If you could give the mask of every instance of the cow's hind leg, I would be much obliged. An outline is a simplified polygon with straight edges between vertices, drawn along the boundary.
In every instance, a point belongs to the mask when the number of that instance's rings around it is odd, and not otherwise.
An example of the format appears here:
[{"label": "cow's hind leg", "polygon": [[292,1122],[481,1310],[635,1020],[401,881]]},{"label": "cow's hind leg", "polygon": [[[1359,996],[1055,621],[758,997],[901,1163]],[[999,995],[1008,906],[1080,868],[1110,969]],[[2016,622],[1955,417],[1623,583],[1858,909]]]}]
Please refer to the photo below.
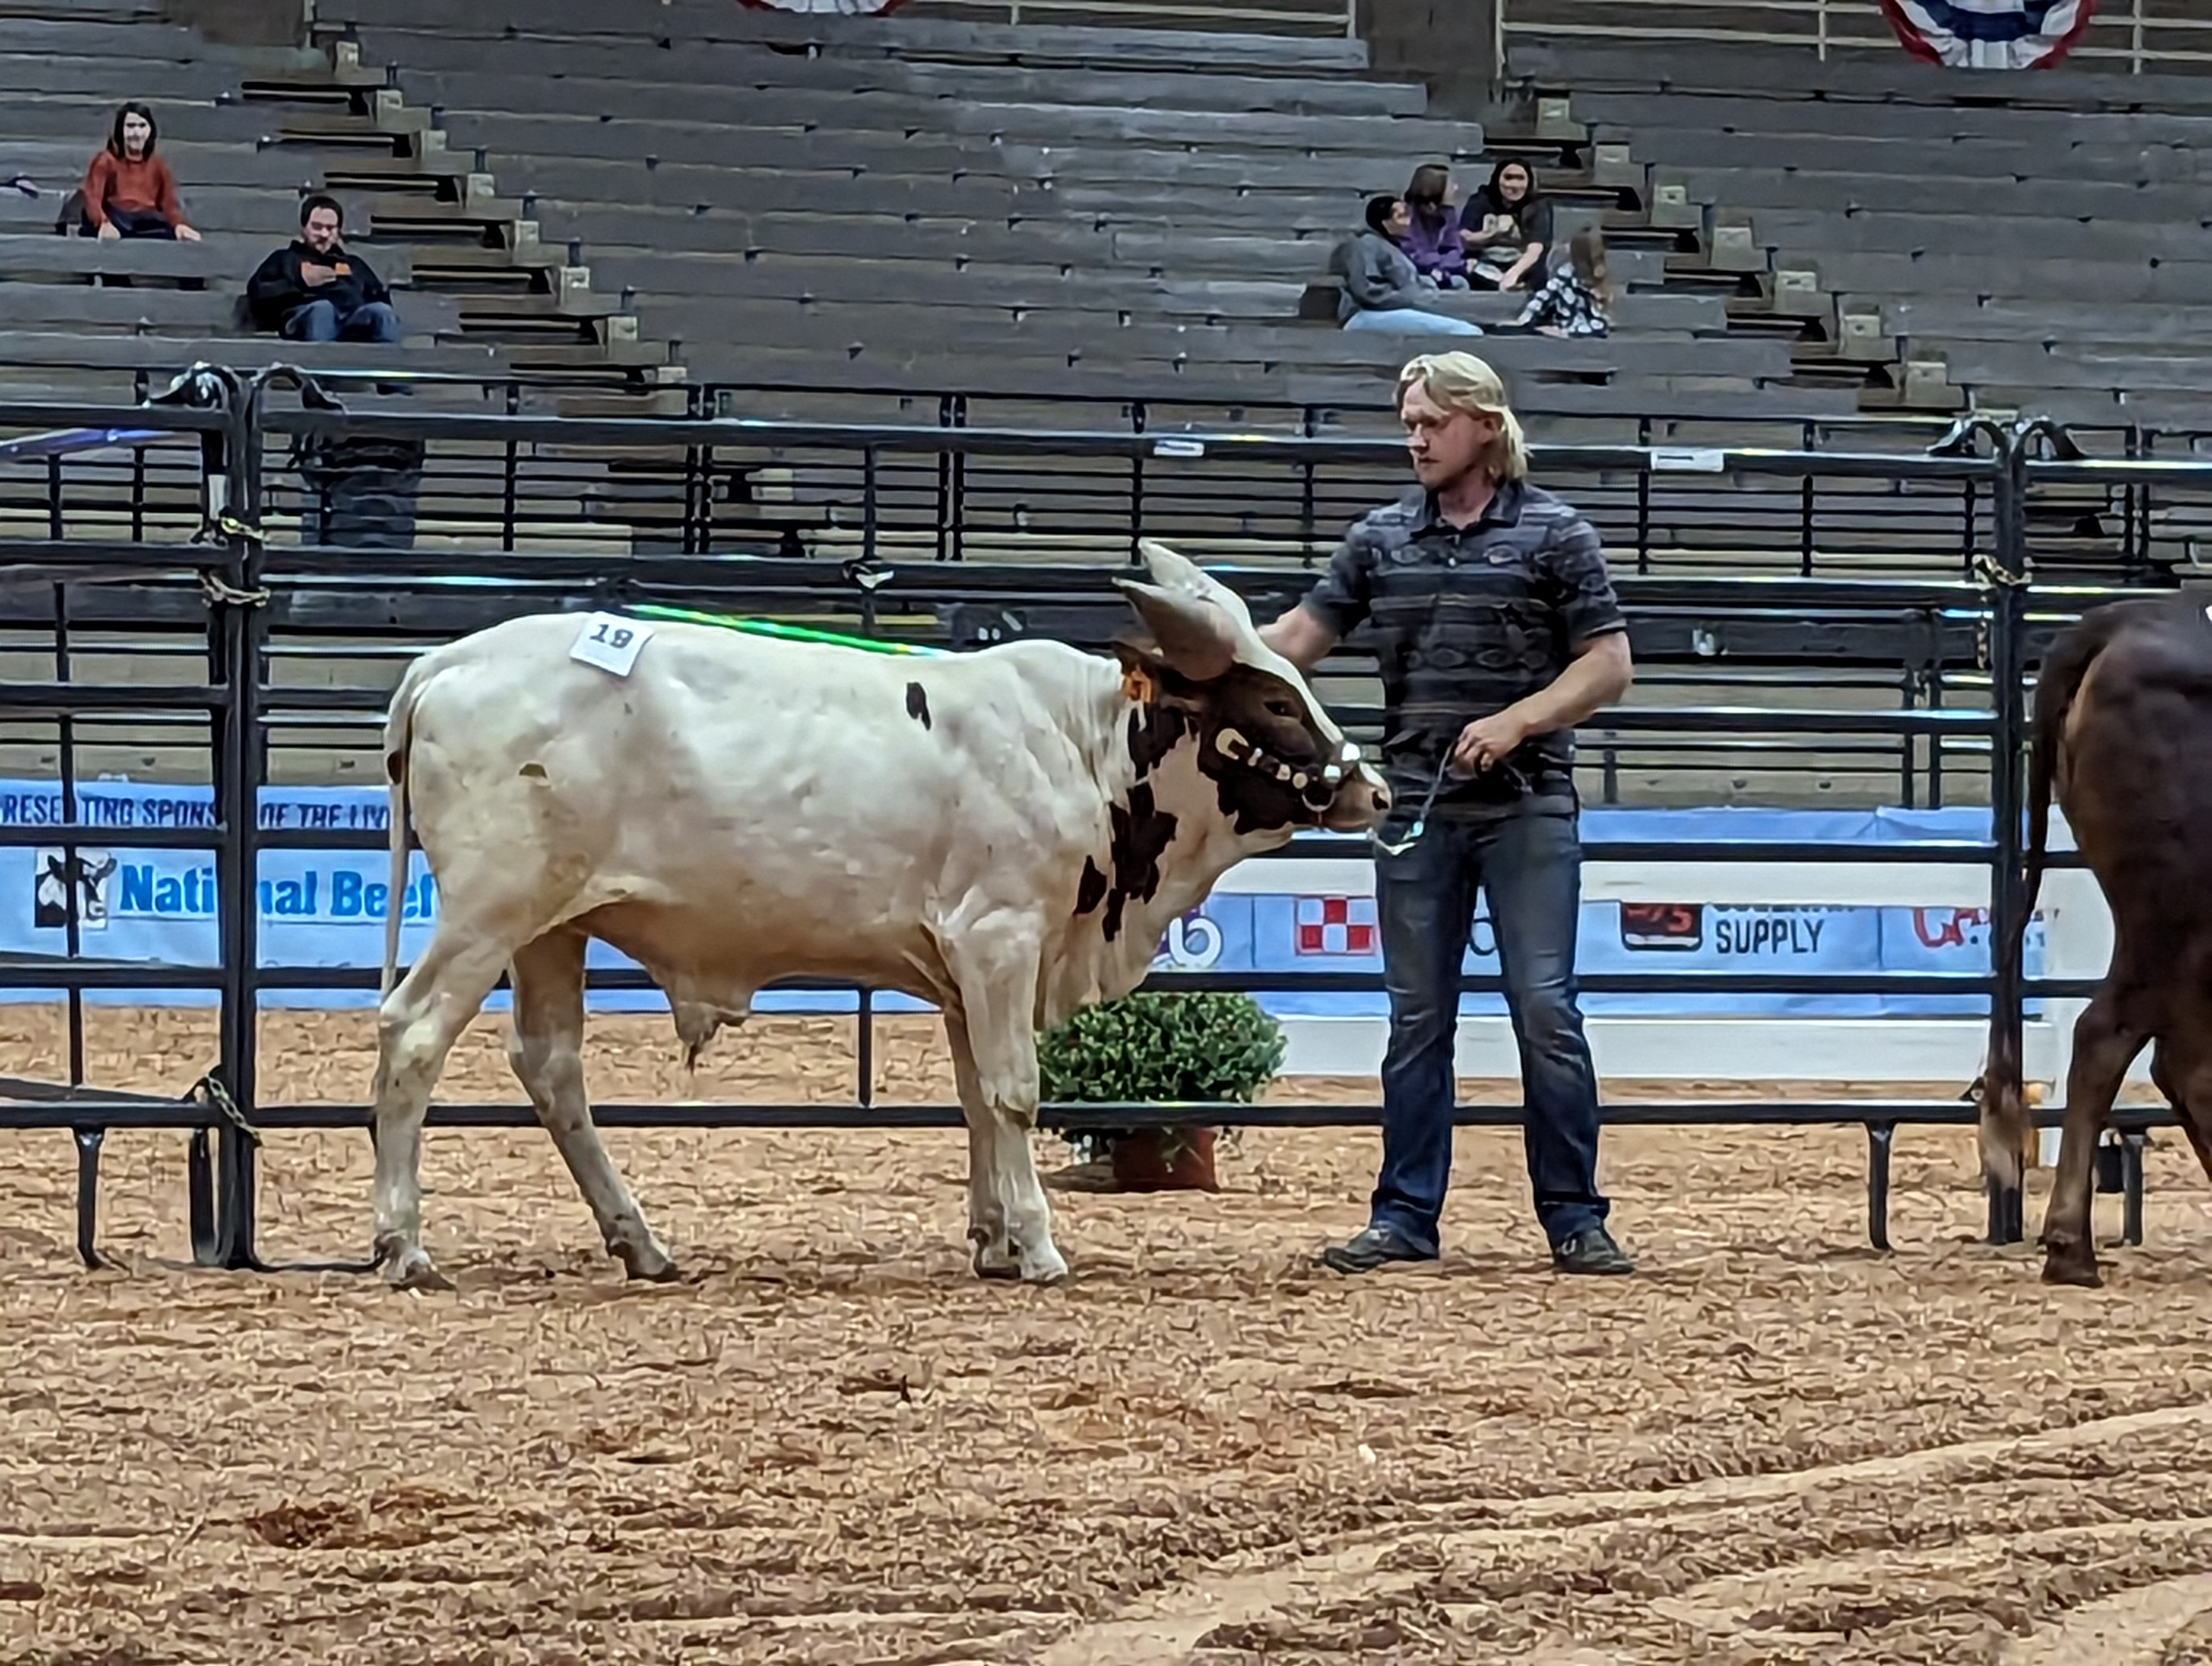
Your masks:
[{"label": "cow's hind leg", "polygon": [[509,969],[514,994],[514,1025],[508,1044],[509,1061],[598,1223],[608,1254],[621,1260],[630,1277],[660,1281],[673,1280],[678,1272],[673,1261],[647,1226],[602,1143],[590,1111],[580,1054],[584,1030],[586,933],[563,927],[517,950]]},{"label": "cow's hind leg", "polygon": [[[1069,1268],[1052,1239],[1049,1202],[1036,1172],[1028,1136],[1036,1122],[1040,1091],[1035,1029],[1040,951],[1034,927],[1001,915],[966,927],[952,939],[958,946],[950,957],[980,1099],[988,1116],[989,1173],[994,1193],[1003,1214],[1007,1245],[1022,1280],[1048,1285],[1065,1277]],[[980,1140],[971,1132],[971,1153],[979,1148]]]},{"label": "cow's hind leg", "polygon": [[436,933],[420,958],[380,1005],[374,1101],[375,1176],[374,1184],[374,1251],[392,1285],[404,1288],[450,1288],[420,1243],[421,1207],[419,1174],[422,1130],[429,1098],[454,1042],[494,987],[507,958],[507,945],[456,928]]},{"label": "cow's hind leg", "polygon": [[2061,1143],[2042,1238],[2045,1252],[2045,1281],[2094,1286],[2100,1282],[2092,1230],[2094,1152],[2129,1064],[2148,1039],[2149,1029],[2135,1010],[2141,998],[2121,980],[2109,979],[2085,1008],[2075,1024]]}]

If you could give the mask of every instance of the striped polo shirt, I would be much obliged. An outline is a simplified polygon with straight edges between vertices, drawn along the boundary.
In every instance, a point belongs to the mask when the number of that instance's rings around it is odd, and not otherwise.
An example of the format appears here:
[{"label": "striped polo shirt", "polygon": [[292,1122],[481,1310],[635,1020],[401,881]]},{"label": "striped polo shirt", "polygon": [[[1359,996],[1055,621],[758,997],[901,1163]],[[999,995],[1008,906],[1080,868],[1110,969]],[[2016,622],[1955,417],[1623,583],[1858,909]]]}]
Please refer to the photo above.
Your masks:
[{"label": "striped polo shirt", "polygon": [[[1504,481],[1480,517],[1461,530],[1439,515],[1433,495],[1419,488],[1356,523],[1303,605],[1343,640],[1362,623],[1378,664],[1385,699],[1383,761],[1394,796],[1417,806],[1425,795],[1439,760],[1467,724],[1541,690],[1564,672],[1575,650],[1600,635],[1626,629],[1597,535],[1584,517],[1540,487]],[[1507,760],[1547,807],[1574,808],[1571,730],[1531,737]],[[1495,767],[1465,784],[1447,777],[1434,813],[1474,818],[1503,812],[1520,796],[1512,775]]]}]

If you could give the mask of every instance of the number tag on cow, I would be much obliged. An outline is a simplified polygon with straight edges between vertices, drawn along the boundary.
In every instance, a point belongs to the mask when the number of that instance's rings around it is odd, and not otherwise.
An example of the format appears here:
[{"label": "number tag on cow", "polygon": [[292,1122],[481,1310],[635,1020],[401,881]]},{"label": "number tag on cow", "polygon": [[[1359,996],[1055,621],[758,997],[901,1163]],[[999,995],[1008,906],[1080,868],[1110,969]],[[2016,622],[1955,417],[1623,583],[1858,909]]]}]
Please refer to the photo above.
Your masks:
[{"label": "number tag on cow", "polygon": [[642,648],[653,633],[653,626],[636,620],[602,612],[587,614],[571,649],[570,657],[625,678],[632,671]]}]

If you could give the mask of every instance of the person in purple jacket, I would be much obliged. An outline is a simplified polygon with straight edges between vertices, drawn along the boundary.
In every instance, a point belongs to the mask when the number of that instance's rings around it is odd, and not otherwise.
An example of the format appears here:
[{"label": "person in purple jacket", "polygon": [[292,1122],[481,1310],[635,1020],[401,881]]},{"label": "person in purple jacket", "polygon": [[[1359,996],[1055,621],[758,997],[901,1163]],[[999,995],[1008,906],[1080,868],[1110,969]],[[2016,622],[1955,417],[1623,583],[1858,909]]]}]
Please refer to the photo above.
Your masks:
[{"label": "person in purple jacket", "polygon": [[1401,246],[1419,272],[1435,280],[1440,289],[1463,289],[1470,287],[1467,273],[1467,253],[1461,237],[1460,214],[1450,205],[1451,183],[1448,168],[1437,163],[1417,167],[1403,197],[1408,223]]}]

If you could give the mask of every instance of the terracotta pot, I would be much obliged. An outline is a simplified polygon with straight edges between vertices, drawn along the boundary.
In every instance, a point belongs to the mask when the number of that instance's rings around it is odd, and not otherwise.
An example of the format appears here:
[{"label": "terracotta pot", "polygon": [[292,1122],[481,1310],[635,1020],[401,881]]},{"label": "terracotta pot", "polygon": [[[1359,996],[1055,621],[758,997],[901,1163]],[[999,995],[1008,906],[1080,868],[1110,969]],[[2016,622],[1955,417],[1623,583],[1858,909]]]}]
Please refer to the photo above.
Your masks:
[{"label": "terracotta pot", "polygon": [[1196,1190],[1212,1192],[1220,1190],[1215,1170],[1215,1131],[1209,1127],[1141,1129],[1117,1137],[1113,1142],[1111,1158],[1114,1176],[1121,1189],[1128,1191]]}]

